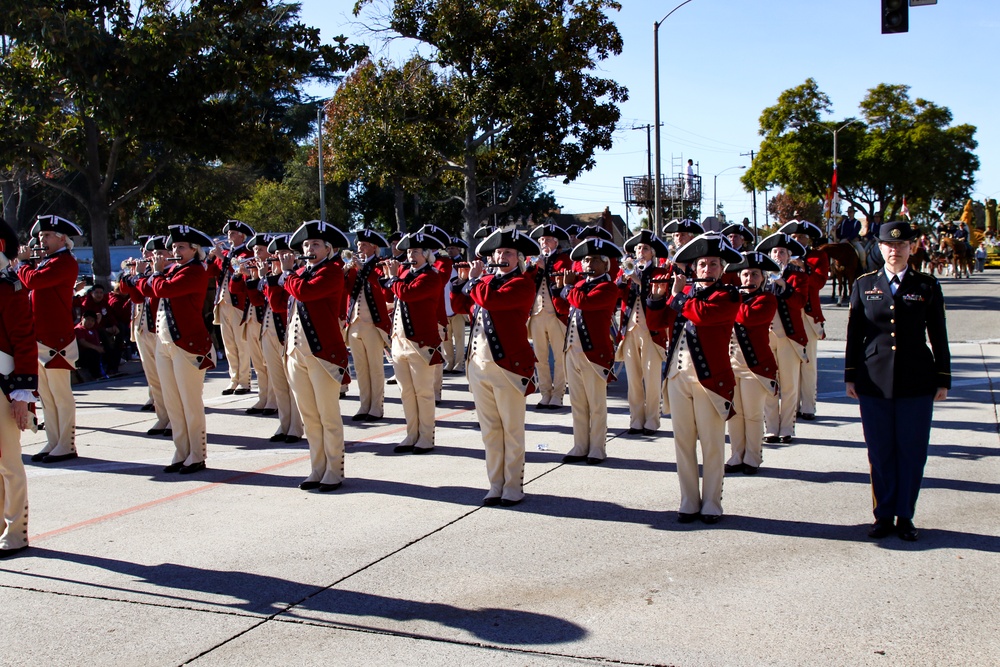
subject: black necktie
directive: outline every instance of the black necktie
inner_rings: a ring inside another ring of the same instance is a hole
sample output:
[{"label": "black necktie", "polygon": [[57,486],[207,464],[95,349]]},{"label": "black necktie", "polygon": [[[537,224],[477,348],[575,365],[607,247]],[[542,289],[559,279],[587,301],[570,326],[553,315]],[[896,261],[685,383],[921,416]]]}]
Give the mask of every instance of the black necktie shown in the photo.
[{"label": "black necktie", "polygon": [[900,280],[898,275],[894,275],[890,283],[891,290],[894,296],[900,284]]}]

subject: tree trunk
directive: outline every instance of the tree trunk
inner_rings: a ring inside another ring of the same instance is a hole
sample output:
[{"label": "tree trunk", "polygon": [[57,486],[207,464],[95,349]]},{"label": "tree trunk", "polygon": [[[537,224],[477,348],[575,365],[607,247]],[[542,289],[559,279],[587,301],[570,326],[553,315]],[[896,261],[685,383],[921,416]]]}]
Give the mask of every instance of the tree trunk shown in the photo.
[{"label": "tree trunk", "polygon": [[394,182],[393,186],[394,202],[394,207],[397,229],[400,234],[407,234],[407,224],[405,214],[405,193],[402,185],[398,182]]},{"label": "tree trunk", "polygon": [[88,208],[90,223],[90,234],[93,253],[93,271],[95,284],[101,284],[110,290],[110,282],[111,268],[108,229],[109,212],[105,202],[97,201],[93,197]]},{"label": "tree trunk", "polygon": [[465,226],[464,233],[465,239],[471,249],[475,247],[473,235],[480,225],[481,219],[477,197],[478,183],[476,175],[476,159],[474,154],[467,152],[463,171],[464,181],[464,200],[463,215]]}]

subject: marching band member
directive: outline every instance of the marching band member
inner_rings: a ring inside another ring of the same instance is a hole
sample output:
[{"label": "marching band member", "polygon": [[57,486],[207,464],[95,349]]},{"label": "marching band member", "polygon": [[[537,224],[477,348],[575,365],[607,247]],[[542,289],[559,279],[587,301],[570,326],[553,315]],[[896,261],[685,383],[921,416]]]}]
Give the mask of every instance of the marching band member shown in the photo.
[{"label": "marching band member", "polygon": [[[755,239],[754,235],[745,225],[738,223],[731,223],[722,229],[720,233],[727,238],[731,246],[741,254],[751,250]],[[721,280],[725,283],[732,285],[738,288],[742,286],[741,276],[738,271],[727,271]]]},{"label": "marching band member", "polygon": [[305,223],[296,230],[289,242],[290,247],[302,249],[307,264],[294,272],[295,256],[284,254],[281,259],[283,285],[290,295],[286,341],[286,356],[289,382],[301,415],[310,452],[311,472],[298,487],[303,490],[317,489],[321,492],[329,492],[340,488],[344,477],[344,448],[343,425],[337,394],[348,379],[348,354],[339,323],[342,312],[341,302],[344,285],[343,264],[334,260],[339,250],[349,245],[346,236],[331,224],[318,220]]},{"label": "marching band member", "polygon": [[38,342],[38,391],[44,410],[47,443],[43,449],[31,457],[32,461],[50,463],[78,458],[75,442],[75,404],[70,377],[79,357],[78,346],[74,331],[73,307],[73,291],[78,273],[78,263],[72,254],[73,242],[70,237],[83,234],[75,224],[53,215],[39,216],[30,233],[36,238],[44,258],[36,264],[29,262],[31,251],[27,246],[21,247],[18,258],[22,263],[18,270],[18,279],[30,293],[35,332]]},{"label": "marching band member", "polygon": [[611,321],[618,299],[618,288],[608,275],[611,257],[621,258],[623,252],[615,244],[596,238],[583,240],[572,252],[569,259],[580,262],[586,279],[578,280],[581,275],[570,272],[555,275],[556,286],[560,289],[560,298],[569,304],[568,326],[564,347],[573,420],[574,447],[562,458],[565,463],[602,464],[606,457],[607,419],[607,383],[613,380],[614,348],[610,334]]},{"label": "marching band member", "polygon": [[804,256],[791,261],[803,269],[808,277],[808,297],[803,310],[803,318],[808,341],[806,347],[807,363],[800,365],[800,393],[798,417],[808,421],[814,420],[816,412],[818,375],[818,341],[825,338],[824,323],[825,319],[822,313],[820,292],[827,282],[830,268],[829,257],[826,253],[818,250],[814,247],[816,242],[822,238],[822,230],[816,225],[808,221],[792,220],[777,230],[788,234],[808,250]]},{"label": "marching band member", "polygon": [[766,287],[766,274],[779,272],[779,266],[766,255],[753,251],[743,253],[743,261],[727,266],[727,272],[741,276],[741,300],[729,348],[731,362],[736,378],[733,403],[736,414],[727,422],[731,446],[731,456],[725,466],[725,472],[741,472],[748,475],[756,474],[762,462],[762,446],[764,431],[764,411],[766,400],[777,392],[777,362],[770,347],[769,330],[777,309],[777,299]]},{"label": "marching band member", "polygon": [[391,349],[395,376],[399,385],[406,426],[406,437],[393,451],[397,453],[425,454],[434,448],[435,410],[434,384],[437,368],[444,362],[440,349],[441,340],[438,316],[438,307],[441,296],[439,275],[430,262],[441,243],[438,237],[430,233],[418,232],[403,236],[397,247],[406,252],[409,267],[400,274],[401,263],[391,259],[386,264],[386,277],[382,282],[384,289],[394,295],[396,299],[391,331]]},{"label": "marching band member", "polygon": [[[261,341],[265,364],[268,369],[269,387],[274,400],[279,424],[274,434],[269,438],[269,442],[284,442],[290,444],[299,442],[303,433],[303,424],[289,384],[285,352],[287,315],[289,299],[289,294],[280,283],[281,274],[280,263],[285,256],[290,256],[293,262],[295,254],[288,245],[289,235],[279,234],[273,236],[267,248],[269,256],[267,273],[260,278],[260,288],[267,302],[261,333]],[[265,408],[264,415],[270,414]]]},{"label": "marching band member", "polygon": [[487,266],[480,260],[473,261],[468,269],[462,268],[454,287],[475,303],[466,370],[482,431],[490,488],[482,504],[512,506],[522,502],[525,452],[525,397],[535,390],[535,357],[529,342],[526,325],[535,294],[534,283],[523,274],[524,256],[539,255],[541,249],[534,240],[515,230],[496,230],[481,242],[476,250],[477,257],[489,253],[497,273],[485,274]]},{"label": "marching band member", "polygon": [[667,258],[667,245],[650,230],[643,229],[626,241],[624,250],[632,255],[626,262],[617,280],[622,302],[617,360],[624,361],[627,376],[630,422],[628,434],[654,435],[660,427],[662,370],[667,342],[667,331],[648,327],[646,308],[652,280],[666,275],[668,271],[655,265],[657,257]]},{"label": "marching band member", "polygon": [[469,313],[456,310],[451,298],[451,280],[457,277],[456,264],[465,262],[464,253],[469,249],[467,244],[462,238],[452,237],[446,250],[452,262],[452,267],[449,279],[445,281],[444,291],[447,325],[442,348],[444,357],[443,373],[448,374],[464,374],[465,344],[465,332],[467,320]]},{"label": "marching band member", "polygon": [[[697,236],[704,233],[704,227],[692,219],[674,219],[664,226],[663,234],[670,234],[672,248],[675,255],[681,248]],[[669,276],[673,276],[676,273],[686,273],[688,268],[681,263],[678,265],[675,256],[671,261],[669,266],[670,270]]]},{"label": "marching band member", "polygon": [[0,558],[6,558],[28,547],[28,501],[26,474],[22,460],[20,432],[33,426],[33,412],[39,372],[38,347],[33,327],[32,308],[27,290],[21,283],[11,263],[17,259],[19,250],[15,233],[6,222],[0,219],[0,397],[0,497],[2,501],[3,525],[0,531]]},{"label": "marching band member", "polygon": [[771,346],[778,364],[779,395],[768,397],[765,409],[765,443],[790,443],[794,434],[795,418],[799,402],[801,364],[807,363],[806,346],[808,342],[802,310],[808,300],[809,280],[805,272],[791,261],[793,256],[802,257],[806,250],[787,234],[776,232],[759,243],[755,250],[766,253],[780,266],[780,277],[774,281],[778,306],[771,330]]},{"label": "marching band member", "polygon": [[215,324],[220,326],[225,354],[228,364],[230,383],[223,391],[223,395],[242,395],[250,392],[251,361],[249,348],[244,335],[244,315],[247,309],[246,297],[232,293],[230,281],[234,274],[234,261],[252,258],[252,253],[245,243],[255,232],[250,226],[238,220],[228,220],[222,232],[227,235],[231,248],[227,251],[220,245],[214,245],[209,252],[208,270],[210,278],[216,278],[217,292],[215,300]]},{"label": "marching band member", "polygon": [[[144,298],[137,293],[129,293],[129,286],[120,277],[117,289],[123,294],[128,296],[132,305],[130,321],[130,338],[135,345],[141,364],[142,357],[139,351],[139,337],[141,332],[146,325],[146,310]],[[128,265],[133,264],[144,264],[144,273],[149,271],[149,263],[152,257],[152,251],[146,250],[146,246],[154,236],[150,235],[139,235],[137,238],[141,253],[141,260],[126,260],[122,264],[122,275],[126,278],[137,273]],[[139,410],[143,412],[155,412],[152,392],[147,383],[147,401]]]},{"label": "marching band member", "polygon": [[[431,263],[437,274],[440,287],[437,308],[437,316],[440,329],[439,339],[443,340],[445,336],[448,322],[446,311],[450,306],[450,300],[445,298],[450,286],[450,282],[452,271],[452,260],[447,254],[443,255],[434,252],[431,258]],[[442,249],[450,243],[451,236],[440,227],[430,224],[425,224],[417,232],[432,235],[439,241],[438,249]],[[434,381],[435,403],[440,403],[442,394],[444,363],[434,365]]]},{"label": "marching band member", "polygon": [[[740,302],[738,290],[720,282],[725,263],[739,262],[743,257],[731,248],[719,233],[705,233],[679,248],[674,261],[693,267],[693,284],[689,285],[683,273],[675,274],[670,285],[670,297],[665,299],[668,282],[654,282],[649,307],[650,327],[673,326],[668,358],[665,402],[672,417],[681,499],[678,521],[686,524],[700,518],[707,524],[717,523],[723,514],[722,495],[724,472],[725,422],[732,416],[735,378],[729,358],[728,347]],[[704,478],[700,494],[697,449],[698,441],[701,445]]]},{"label": "marching band member", "polygon": [[172,430],[163,397],[161,382],[156,365],[156,349],[158,342],[156,331],[156,318],[159,307],[159,298],[151,296],[145,296],[135,287],[138,279],[147,277],[151,271],[151,262],[159,256],[167,266],[173,262],[173,258],[165,243],[167,237],[151,236],[144,245],[144,254],[143,261],[131,264],[130,274],[119,280],[119,290],[128,295],[135,306],[135,316],[132,323],[132,335],[138,349],[140,360],[147,382],[152,406],[157,418],[156,423],[147,431],[148,435],[160,435],[172,437]]},{"label": "marching band member", "polygon": [[265,233],[255,233],[246,242],[246,248],[252,253],[250,257],[238,259],[230,282],[231,290],[245,305],[242,327],[243,341],[257,378],[258,390],[258,398],[254,405],[244,411],[249,415],[259,415],[267,411],[271,414],[276,410],[276,401],[270,389],[269,372],[264,355],[261,336],[267,302],[259,286],[262,267],[266,268],[269,256],[267,248],[274,235]]},{"label": "marching band member", "polygon": [[[562,407],[566,386],[566,372],[564,347],[568,314],[566,302],[557,298],[558,291],[555,275],[572,268],[573,264],[567,253],[558,251],[560,241],[568,242],[569,236],[559,227],[551,223],[536,226],[529,235],[540,244],[541,252],[524,274],[533,280],[536,290],[529,321],[529,332],[537,360],[536,369],[541,399],[537,405],[538,410],[557,410]],[[549,362],[550,353],[554,361],[550,370]]]},{"label": "marching band member", "polygon": [[347,272],[345,288],[349,294],[348,317],[348,341],[359,387],[360,404],[358,412],[350,420],[364,422],[377,421],[383,418],[385,377],[383,358],[389,339],[391,321],[386,302],[386,296],[380,283],[383,275],[378,256],[380,248],[389,246],[387,240],[375,230],[366,228],[358,231],[356,236],[357,252]]},{"label": "marching band member", "polygon": [[205,257],[203,248],[212,246],[212,239],[199,230],[186,226],[171,226],[165,245],[171,248],[176,263],[168,267],[165,256],[155,256],[152,265],[152,275],[136,280],[136,287],[142,295],[159,299],[156,321],[156,330],[159,343],[156,347],[156,362],[164,403],[171,426],[175,453],[171,464],[164,468],[164,472],[190,474],[206,468],[207,440],[203,390],[206,371],[215,367],[215,352],[202,313],[209,280],[208,272],[202,262]]},{"label": "marching band member", "polygon": [[[609,242],[613,242],[613,236],[610,231],[598,225],[590,225],[581,227],[577,233],[577,242],[592,238],[597,238]],[[618,259],[614,259],[608,258],[612,260],[609,269],[609,275],[613,276],[617,276],[620,268]],[[581,269],[581,262],[575,262],[573,267],[578,273]],[[577,243],[570,247],[576,247]]]}]

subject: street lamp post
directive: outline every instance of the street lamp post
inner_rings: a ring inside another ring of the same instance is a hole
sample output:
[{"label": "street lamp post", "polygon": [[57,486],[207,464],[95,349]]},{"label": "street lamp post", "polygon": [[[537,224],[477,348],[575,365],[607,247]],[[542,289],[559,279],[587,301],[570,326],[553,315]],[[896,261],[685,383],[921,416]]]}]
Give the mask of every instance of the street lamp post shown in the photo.
[{"label": "street lamp post", "polygon": [[[832,135],[833,139],[833,174],[837,175],[838,133],[853,123],[858,123],[863,122],[859,119],[851,119],[836,129],[832,129],[824,123],[820,121],[798,120],[792,124],[797,127],[808,125],[814,125],[823,129]],[[826,229],[828,236],[830,231],[830,223],[834,214],[832,204],[827,219]]]},{"label": "street lamp post", "polygon": [[715,216],[717,215],[717,179],[718,175],[724,174],[726,172],[733,169],[745,169],[747,166],[742,165],[738,166],[734,166],[724,169],[724,170],[713,175],[713,211],[712,215]]},{"label": "street lamp post", "polygon": [[655,160],[654,207],[654,227],[657,235],[662,234],[662,208],[661,185],[661,159],[660,126],[659,84],[658,51],[658,33],[660,25],[676,11],[693,0],[684,0],[670,11],[659,21],[654,23],[654,94]]}]

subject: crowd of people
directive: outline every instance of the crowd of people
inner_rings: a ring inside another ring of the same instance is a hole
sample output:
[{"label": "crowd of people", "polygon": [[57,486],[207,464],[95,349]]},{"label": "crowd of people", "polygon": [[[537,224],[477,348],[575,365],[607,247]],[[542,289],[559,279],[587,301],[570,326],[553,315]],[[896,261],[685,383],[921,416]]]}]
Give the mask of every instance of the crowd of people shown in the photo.
[{"label": "crowd of people", "polygon": [[[693,220],[672,220],[667,241],[644,229],[620,245],[600,226],[563,228],[547,222],[529,233],[483,226],[474,249],[433,224],[404,235],[360,229],[353,253],[343,232],[324,221],[306,222],[292,234],[257,233],[242,221],[228,221],[223,242],[189,226],[171,226],[166,236],[146,239],[142,258],[128,264],[111,295],[96,287],[75,298],[77,272],[71,237],[81,232],[71,221],[44,215],[31,231],[38,249],[20,245],[6,223],[0,228],[1,382],[8,409],[0,409],[5,525],[0,556],[27,546],[27,503],[18,432],[30,426],[35,403],[44,409],[46,445],[30,460],[50,465],[77,457],[71,372],[77,364],[108,363],[107,351],[127,336],[138,350],[157,421],[147,434],[172,437],[175,453],[163,472],[190,475],[205,470],[208,451],[203,397],[205,374],[217,365],[211,327],[218,324],[229,370],[224,395],[250,394],[255,373],[257,398],[246,414],[275,418],[272,442],[308,441],[311,469],[298,488],[326,493],[339,489],[345,479],[344,426],[338,397],[351,381],[349,359],[353,362],[360,403],[352,422],[382,421],[386,383],[399,386],[406,428],[395,453],[421,455],[435,450],[435,414],[445,374],[466,373],[481,430],[488,480],[484,506],[513,506],[523,501],[527,397],[538,392],[537,411],[563,411],[568,387],[574,442],[563,462],[598,466],[607,459],[607,384],[615,379],[616,361],[623,363],[628,384],[629,437],[657,437],[662,413],[671,415],[681,497],[677,521],[715,524],[723,517],[722,488],[725,474],[756,475],[763,463],[763,443],[792,443],[797,421],[816,418],[818,341],[826,336],[819,294],[830,272],[827,256],[814,248],[823,235],[817,225],[794,219],[761,241],[740,223],[707,233]],[[911,518],[923,464],[908,455],[913,439],[929,438],[929,395],[940,400],[950,382],[943,304],[935,279],[904,269],[913,231],[904,223],[885,223],[876,233],[887,267],[862,278],[853,293],[845,377],[848,394],[860,397],[865,434],[878,442],[872,474],[876,497],[874,537],[886,535],[885,521],[900,519],[900,537],[917,539]],[[892,348],[929,357],[934,377],[908,376],[904,389],[883,344],[873,356],[871,347],[887,336]],[[911,409],[928,415],[895,431],[884,426]],[[906,484],[894,480],[900,455],[908,461]],[[204,318],[206,295],[215,293],[209,321]],[[895,404],[919,388],[919,403]],[[395,377],[385,378],[383,358],[390,358]],[[896,337],[896,318],[908,325],[907,334]],[[893,276],[902,277],[902,290],[888,284]],[[922,342],[924,329],[930,336],[933,352]],[[725,457],[726,428],[732,447]]]}]

